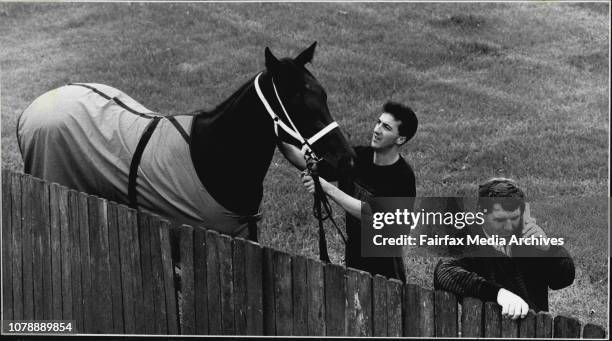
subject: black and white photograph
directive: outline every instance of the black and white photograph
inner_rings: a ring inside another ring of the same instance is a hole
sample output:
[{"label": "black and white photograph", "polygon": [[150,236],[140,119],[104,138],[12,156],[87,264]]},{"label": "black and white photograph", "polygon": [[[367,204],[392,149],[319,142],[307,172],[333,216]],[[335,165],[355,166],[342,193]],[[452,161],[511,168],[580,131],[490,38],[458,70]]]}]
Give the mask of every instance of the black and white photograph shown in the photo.
[{"label": "black and white photograph", "polygon": [[1,213],[2,335],[19,336],[315,336],[446,338],[609,338],[610,209],[610,1],[380,1],[130,1],[58,2],[0,0]]}]

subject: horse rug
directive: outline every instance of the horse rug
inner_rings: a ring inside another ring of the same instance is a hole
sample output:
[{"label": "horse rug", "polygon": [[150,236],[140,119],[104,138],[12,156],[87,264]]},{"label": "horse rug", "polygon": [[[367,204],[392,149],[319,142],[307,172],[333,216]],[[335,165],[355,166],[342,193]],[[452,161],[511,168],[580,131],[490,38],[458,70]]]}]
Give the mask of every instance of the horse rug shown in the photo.
[{"label": "horse rug", "polygon": [[[137,192],[133,204],[181,223],[210,228],[231,235],[243,234],[251,217],[238,215],[222,207],[205,189],[198,177],[190,155],[189,136],[194,117],[185,115],[169,117],[156,114],[117,89],[101,84],[70,84],[48,92],[36,99],[19,117],[17,125],[17,136],[25,167],[25,172],[37,177],[88,193],[122,203],[130,202],[128,187],[131,165],[133,170]],[[141,157],[136,169],[133,162],[135,155]]]}]

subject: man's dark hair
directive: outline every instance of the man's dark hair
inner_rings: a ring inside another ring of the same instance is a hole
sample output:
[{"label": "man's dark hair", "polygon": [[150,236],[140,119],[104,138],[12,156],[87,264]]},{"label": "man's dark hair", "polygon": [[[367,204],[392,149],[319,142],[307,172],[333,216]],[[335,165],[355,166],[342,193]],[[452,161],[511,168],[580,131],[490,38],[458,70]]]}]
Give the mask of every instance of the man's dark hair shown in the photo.
[{"label": "man's dark hair", "polygon": [[487,180],[479,185],[479,194],[478,205],[480,209],[485,209],[490,213],[494,204],[500,204],[505,211],[513,211],[520,207],[520,213],[524,213],[525,203],[525,195],[523,191],[514,180],[505,178],[494,178]]},{"label": "man's dark hair", "polygon": [[386,102],[383,107],[384,112],[388,113],[394,116],[395,119],[401,121],[401,122],[398,128],[400,136],[404,136],[406,139],[404,143],[410,140],[415,134],[417,130],[418,124],[418,120],[414,111],[410,108],[399,103],[393,102]]}]

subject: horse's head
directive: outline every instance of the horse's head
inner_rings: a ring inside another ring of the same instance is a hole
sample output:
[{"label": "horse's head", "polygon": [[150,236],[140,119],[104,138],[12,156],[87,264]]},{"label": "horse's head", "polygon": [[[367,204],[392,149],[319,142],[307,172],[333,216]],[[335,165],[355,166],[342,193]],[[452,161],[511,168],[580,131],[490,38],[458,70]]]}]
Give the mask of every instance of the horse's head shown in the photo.
[{"label": "horse's head", "polygon": [[[316,42],[294,58],[277,59],[267,47],[265,51],[265,60],[267,72],[273,80],[281,102],[284,106],[289,118],[283,114],[279,114],[283,122],[292,129],[294,127],[306,142],[306,146],[312,150],[317,156],[325,161],[339,172],[344,173],[352,167],[355,154],[337,125],[331,116],[328,108],[326,92],[314,76],[304,66],[312,60],[316,46]],[[298,140],[292,144],[299,144]]]}]

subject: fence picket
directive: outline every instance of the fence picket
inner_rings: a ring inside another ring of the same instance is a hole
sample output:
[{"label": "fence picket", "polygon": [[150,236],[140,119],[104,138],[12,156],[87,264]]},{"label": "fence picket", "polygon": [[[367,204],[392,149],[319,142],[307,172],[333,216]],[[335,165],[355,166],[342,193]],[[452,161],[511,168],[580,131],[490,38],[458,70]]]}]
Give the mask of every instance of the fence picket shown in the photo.
[{"label": "fence picket", "polygon": [[167,328],[167,333],[170,335],[175,335],[179,334],[178,321],[178,315],[176,303],[176,294],[174,282],[174,269],[172,261],[170,235],[170,224],[167,220],[162,220],[160,225],[159,234],[159,244],[161,255],[163,278],[163,285],[166,309],[167,316],[166,320]]},{"label": "fence picket", "polygon": [[504,338],[518,338],[519,336],[519,322],[517,318],[517,320],[513,320],[510,318],[505,317],[507,318],[502,318],[501,323],[501,337]]},{"label": "fence picket", "polygon": [[316,336],[325,335],[326,326],[325,313],[325,290],[324,271],[323,264],[319,261],[312,259],[307,259],[307,272],[308,308],[307,335]]},{"label": "fence picket", "polygon": [[435,291],[435,305],[434,309],[435,315],[435,333],[436,337],[454,337],[458,336],[458,310],[457,299],[454,294],[444,291],[439,291]]},{"label": "fence picket", "polygon": [[264,335],[275,335],[276,330],[275,315],[274,288],[273,250],[264,246],[262,253],[262,290],[263,288],[262,297],[263,318],[264,328]]},{"label": "fence picket", "polygon": [[545,312],[538,312],[536,315],[536,338],[552,338],[553,334],[552,325],[552,318],[550,314]]},{"label": "fence picket", "polygon": [[92,258],[89,242],[90,238],[90,230],[88,204],[88,196],[83,193],[77,193],[78,211],[78,221],[76,224],[75,229],[79,231],[79,241],[81,261],[79,264],[81,268],[81,298],[83,303],[82,308],[83,318],[82,333],[92,333],[95,322],[95,316],[93,311],[91,266]]},{"label": "fence picket", "polygon": [[191,226],[185,225],[171,228],[172,244],[178,246],[178,250],[173,256],[179,279],[179,286],[177,296],[179,319],[179,330],[182,335],[192,335],[196,333],[195,318],[195,304],[194,261],[194,230]]},{"label": "fence picket", "polygon": [[[50,205],[49,200],[49,185],[41,180],[37,179],[35,180],[38,196],[36,197],[40,202],[40,212],[38,213],[40,218],[40,237],[42,273],[43,319],[47,320],[52,319],[53,313],[53,282],[61,280],[61,273],[52,273],[52,266],[51,231],[50,226],[49,209]],[[56,248],[57,252],[56,257],[59,253],[59,244]]]},{"label": "fence picket", "polygon": [[554,328],[553,333],[553,338],[561,338],[565,339],[572,338],[580,338],[581,328],[581,324],[577,319],[563,316],[556,316],[553,321]]},{"label": "fence picket", "polygon": [[72,311],[76,326],[76,331],[81,333],[84,332],[84,314],[82,286],[82,274],[81,261],[82,263],[80,230],[79,197],[78,192],[69,189],[68,194],[68,225],[70,240],[71,255],[72,255],[70,262],[72,295]]},{"label": "fence picket", "polygon": [[377,336],[382,337],[387,336],[387,279],[381,275],[375,275],[373,279],[372,289],[373,295],[373,336]]},{"label": "fence picket", "polygon": [[604,339],[606,338],[606,334],[605,329],[600,326],[588,323],[586,324],[585,324],[583,329],[582,338],[587,339],[587,338],[596,339]]},{"label": "fence picket", "polygon": [[32,220],[33,210],[32,205],[35,200],[31,200],[34,197],[32,192],[33,180],[31,177],[24,176],[21,178],[22,184],[22,233],[23,247],[22,251],[23,265],[23,293],[24,305],[23,318],[27,320],[31,320],[35,319],[34,304],[34,289],[33,266],[33,253],[34,245],[32,235]]},{"label": "fence picket", "polygon": [[325,297],[326,334],[327,336],[340,336],[345,335],[345,309],[346,305],[345,286],[345,269],[341,266],[329,263],[324,265]]},{"label": "fence picket", "polygon": [[234,241],[232,258],[233,262],[232,266],[233,272],[234,298],[234,317],[235,335],[247,335],[247,307],[248,303],[247,298],[247,288],[248,279],[246,276],[246,240],[237,237]]},{"label": "fence picket", "polygon": [[291,259],[289,255],[280,251],[274,251],[273,255],[274,283],[274,293],[276,329],[275,335],[280,335],[284,336],[293,335],[293,319],[292,315],[293,311],[292,292],[291,265]]},{"label": "fence picket", "polygon": [[194,269],[194,292],[195,332],[198,334],[209,334],[209,328],[208,323],[209,317],[209,313],[207,291],[207,251],[206,230],[201,228],[195,228],[194,231],[193,265]]},{"label": "fence picket", "polygon": [[132,286],[135,300],[134,311],[136,333],[141,334],[145,334],[147,328],[146,326],[145,307],[146,301],[148,298],[144,296],[143,283],[142,263],[141,256],[141,247],[139,239],[138,212],[130,208],[127,212],[128,223],[131,234],[131,239],[133,242],[129,250],[129,255],[132,262],[131,267],[134,274],[132,277]]},{"label": "fence picket", "polygon": [[263,258],[262,249],[259,244],[247,240],[246,247],[245,258],[246,260],[245,265],[246,269],[245,270],[247,280],[247,335],[263,335],[264,328],[263,321],[263,313],[262,266]]},{"label": "fence picket", "polygon": [[435,335],[434,304],[434,291],[420,287],[417,287],[417,294],[419,305],[419,323],[418,327],[419,331],[419,336],[425,336],[432,337]]},{"label": "fence picket", "polygon": [[293,303],[293,335],[303,336],[308,334],[308,286],[307,260],[305,257],[296,255],[292,257],[291,266],[293,293],[292,297]]},{"label": "fence picket", "polygon": [[347,313],[346,335],[353,336],[372,336],[372,279],[369,273],[349,268],[346,272],[346,285]]},{"label": "fence picket", "polygon": [[484,337],[501,337],[501,307],[497,303],[491,302],[485,302],[484,305]]},{"label": "fence picket", "polygon": [[221,335],[223,330],[222,328],[221,303],[221,294],[219,264],[218,254],[219,242],[219,233],[209,229],[206,233],[206,268],[207,290],[208,310],[209,308],[208,321],[209,331],[210,335]]},{"label": "fence picket", "polygon": [[419,336],[419,312],[418,287],[414,284],[407,284],[404,286],[403,309],[403,336],[414,337]]},{"label": "fence picket", "polygon": [[41,199],[43,195],[42,190],[42,183],[39,179],[33,178],[31,190],[32,210],[31,212],[32,216],[31,226],[32,238],[32,275],[33,285],[34,317],[35,320],[43,320],[47,317],[45,299],[52,298],[46,295],[44,285],[44,281],[45,259],[43,254],[45,229],[49,226],[44,222],[42,208],[43,203]]},{"label": "fence picket", "polygon": [[387,282],[387,335],[393,337],[398,337],[402,336],[402,297],[403,283],[396,279],[389,279]]},{"label": "fence picket", "polygon": [[107,201],[90,195],[88,199],[89,225],[91,274],[92,286],[92,316],[90,317],[92,322],[92,332],[97,333],[103,333],[113,330],[112,305],[110,274],[110,262],[108,234],[107,205]]},{"label": "fence picket", "polygon": [[535,329],[536,331],[536,316],[533,310],[529,310],[529,311],[525,318],[519,322],[519,338],[535,338],[536,334]]},{"label": "fence picket", "polygon": [[168,317],[166,304],[166,300],[164,284],[164,275],[163,264],[162,262],[160,233],[161,229],[161,218],[156,215],[150,215],[150,226],[149,231],[150,239],[151,267],[153,282],[153,295],[152,299],[155,313],[154,319],[156,328],[155,329],[155,334],[167,334],[168,330],[167,323]]},{"label": "fence picket", "polygon": [[462,303],[461,326],[462,327],[461,332],[462,337],[483,337],[483,303],[479,299],[471,297],[465,297]]},{"label": "fence picket", "polygon": [[142,280],[144,319],[144,328],[146,334],[155,334],[155,305],[153,301],[154,290],[153,289],[153,279],[154,281],[152,270],[150,233],[151,225],[151,217],[140,210],[137,215],[138,223],[138,232],[140,249],[140,253]]},{"label": "fence picket", "polygon": [[3,319],[9,320],[13,320],[13,287],[12,268],[13,250],[10,245],[13,241],[13,229],[11,219],[12,204],[11,191],[11,176],[8,170],[3,169],[1,178],[2,184],[2,264],[2,285]]},{"label": "fence picket", "polygon": [[51,257],[51,273],[52,277],[51,286],[51,291],[52,295],[51,300],[51,306],[52,310],[51,315],[51,319],[56,320],[61,320],[63,315],[62,308],[63,304],[62,299],[62,281],[63,277],[62,264],[62,253],[63,249],[62,245],[61,224],[58,193],[59,189],[59,185],[55,183],[46,186],[49,192],[49,217],[50,235]]},{"label": "fence picket", "polygon": [[135,232],[133,231],[134,227],[130,223],[130,210],[127,206],[119,205],[116,210],[117,214],[118,235],[119,257],[121,265],[121,282],[122,302],[124,322],[124,332],[127,334],[134,334],[137,332],[136,325],[136,308],[137,304],[141,304],[142,300],[137,299],[138,295],[142,299],[141,292],[136,291],[135,285],[136,281],[141,282],[141,280],[137,275],[135,267],[134,252],[132,251],[138,245],[138,240],[134,238]]},{"label": "fence picket", "polygon": [[232,238],[226,235],[220,235],[218,241],[219,241],[218,246],[219,276],[219,284],[221,291],[221,305],[222,331],[224,335],[231,335],[235,334],[234,319],[234,308],[233,285],[232,252]]},{"label": "fence picket", "polygon": [[161,242],[160,237],[161,223],[161,219],[159,216],[151,214],[149,217],[149,240],[151,244],[151,274],[153,278],[153,295],[152,299],[155,312],[154,321],[155,319],[155,334],[168,334],[168,312],[166,309],[166,293],[164,289],[164,273],[161,252]]},{"label": "fence picket", "polygon": [[110,283],[112,307],[112,321],[114,333],[121,334],[125,333],[124,322],[122,296],[120,255],[119,246],[120,242],[119,238],[118,213],[118,209],[116,203],[108,202],[107,207],[108,237],[110,273]]},{"label": "fence picket", "polygon": [[59,220],[59,226],[61,249],[61,257],[60,261],[61,267],[61,286],[62,308],[62,320],[77,320],[74,316],[72,297],[73,299],[72,276],[72,258],[76,256],[73,247],[71,235],[71,230],[69,226],[69,217],[70,213],[68,194],[68,189],[62,186],[57,185],[52,187],[55,197],[51,202],[57,200],[57,216]]},{"label": "fence picket", "polygon": [[24,311],[25,307],[24,298],[23,269],[23,260],[22,256],[23,244],[23,222],[22,220],[24,211],[22,205],[22,187],[21,176],[13,172],[10,177],[10,196],[12,211],[11,209],[12,240],[11,244],[12,246],[13,256],[11,259],[12,283],[13,307],[13,318],[17,320],[24,319]]}]

